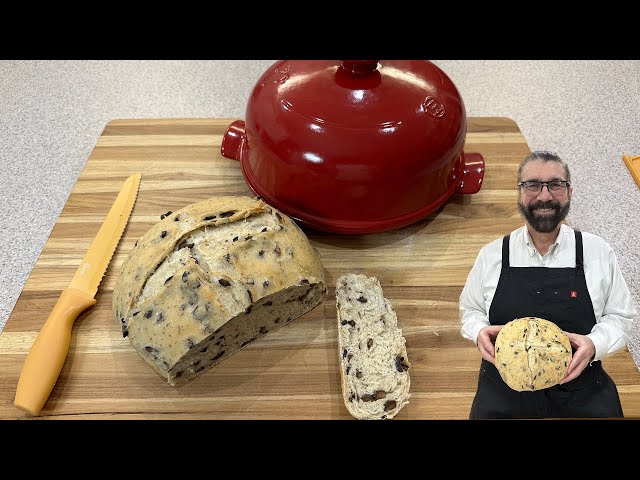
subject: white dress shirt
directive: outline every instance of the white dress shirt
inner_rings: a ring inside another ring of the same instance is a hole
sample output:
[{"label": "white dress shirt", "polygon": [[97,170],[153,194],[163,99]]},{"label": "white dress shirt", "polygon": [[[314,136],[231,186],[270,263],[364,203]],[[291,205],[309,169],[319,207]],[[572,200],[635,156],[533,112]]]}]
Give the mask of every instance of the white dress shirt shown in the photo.
[{"label": "white dress shirt", "polygon": [[[595,356],[593,361],[599,360],[620,350],[628,345],[631,326],[633,321],[638,319],[638,313],[634,305],[630,292],[619,268],[614,251],[603,238],[587,232],[582,232],[585,279],[595,314],[596,324],[588,335],[595,345]],[[491,304],[500,277],[502,262],[502,236],[482,247],[460,296],[461,336],[477,343],[477,337],[480,330],[486,326],[490,325],[488,317]],[[556,241],[543,257],[536,249],[525,225],[511,233],[509,244],[510,267],[547,267],[558,268],[575,267],[575,241],[574,230],[566,224],[562,224]]]}]

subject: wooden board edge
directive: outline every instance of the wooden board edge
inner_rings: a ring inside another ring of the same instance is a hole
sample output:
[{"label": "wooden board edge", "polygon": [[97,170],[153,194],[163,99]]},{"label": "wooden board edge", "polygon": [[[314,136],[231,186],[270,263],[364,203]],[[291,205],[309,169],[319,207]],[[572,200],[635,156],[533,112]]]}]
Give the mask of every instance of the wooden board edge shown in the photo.
[{"label": "wooden board edge", "polygon": [[636,184],[640,187],[640,155],[634,156],[623,155],[622,158],[624,162],[629,170]]}]

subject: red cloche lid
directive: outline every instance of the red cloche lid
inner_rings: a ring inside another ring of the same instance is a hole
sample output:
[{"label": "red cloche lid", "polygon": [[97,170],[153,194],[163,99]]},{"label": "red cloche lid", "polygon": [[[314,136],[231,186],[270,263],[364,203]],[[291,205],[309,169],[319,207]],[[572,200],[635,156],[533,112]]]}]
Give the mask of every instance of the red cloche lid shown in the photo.
[{"label": "red cloche lid", "polygon": [[[240,160],[245,179],[254,192],[285,213],[310,226],[323,230],[342,233],[367,233],[398,228],[423,218],[439,208],[454,192],[471,193],[479,190],[483,171],[465,166],[463,148],[466,132],[466,115],[463,102],[456,87],[446,74],[433,63],[423,60],[287,60],[277,62],[261,76],[254,88],[247,105],[245,122],[234,122],[223,139],[223,155]],[[462,184],[467,170],[474,170],[462,191]]]}]

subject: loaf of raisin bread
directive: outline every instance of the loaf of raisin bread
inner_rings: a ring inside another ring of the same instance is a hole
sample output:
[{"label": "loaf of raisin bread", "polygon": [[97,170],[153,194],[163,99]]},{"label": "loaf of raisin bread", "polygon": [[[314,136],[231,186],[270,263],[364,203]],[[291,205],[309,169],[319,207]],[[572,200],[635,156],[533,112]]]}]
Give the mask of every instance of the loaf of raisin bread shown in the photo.
[{"label": "loaf of raisin bread", "polygon": [[495,365],[502,378],[508,386],[517,391],[533,391],[551,387],[559,383],[565,375],[572,358],[572,349],[569,339],[556,324],[547,320],[535,317],[525,317],[512,320],[502,328],[496,338],[495,345]]},{"label": "loaf of raisin bread", "polygon": [[183,383],[228,357],[242,348],[312,309],[322,301],[326,294],[325,274],[319,255],[302,230],[289,218],[258,199],[245,196],[221,196],[194,203],[174,213],[168,212],[140,238],[123,264],[113,292],[113,311],[123,333],[146,362],[172,385]]},{"label": "loaf of raisin bread", "polygon": [[385,298],[379,281],[374,277],[351,273],[341,276],[336,282],[336,298],[338,326],[339,360],[343,400],[347,409],[352,416],[359,419],[391,419],[408,403],[410,396],[409,364],[404,336],[397,323],[397,316],[390,302]]}]

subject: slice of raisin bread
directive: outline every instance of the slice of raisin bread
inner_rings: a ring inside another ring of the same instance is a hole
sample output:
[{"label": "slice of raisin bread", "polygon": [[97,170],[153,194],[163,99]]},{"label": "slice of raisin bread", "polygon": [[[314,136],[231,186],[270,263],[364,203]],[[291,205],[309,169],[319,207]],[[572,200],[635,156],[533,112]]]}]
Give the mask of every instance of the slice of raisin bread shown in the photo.
[{"label": "slice of raisin bread", "polygon": [[404,337],[397,323],[397,316],[390,302],[385,298],[379,281],[374,277],[350,273],[338,278],[336,286],[336,297],[338,324],[339,356],[343,399],[347,409],[352,416],[359,419],[391,419],[408,403],[410,396],[410,387],[409,364]]},{"label": "slice of raisin bread", "polygon": [[172,385],[180,384],[206,370],[269,332],[287,323],[318,305],[326,295],[325,273],[319,255],[302,230],[289,218],[258,199],[244,196],[220,196],[189,205],[179,211],[166,214],[140,238],[123,265],[113,293],[113,311],[123,333],[146,362]]}]

